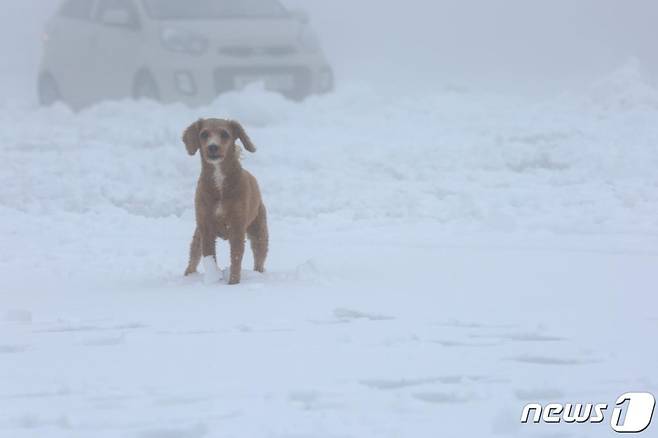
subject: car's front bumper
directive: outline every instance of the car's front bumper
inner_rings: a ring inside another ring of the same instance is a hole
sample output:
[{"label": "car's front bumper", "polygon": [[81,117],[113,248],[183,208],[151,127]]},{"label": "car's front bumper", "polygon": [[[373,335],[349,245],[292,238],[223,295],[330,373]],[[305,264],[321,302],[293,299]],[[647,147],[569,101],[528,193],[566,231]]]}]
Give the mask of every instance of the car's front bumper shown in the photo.
[{"label": "car's front bumper", "polygon": [[325,93],[333,90],[334,82],[332,70],[321,54],[300,55],[286,59],[256,58],[246,60],[222,59],[207,57],[197,57],[181,54],[170,54],[158,58],[162,61],[151,61],[147,67],[156,81],[161,99],[165,103],[181,102],[193,105],[207,104],[223,93],[238,89],[251,82],[262,81],[267,89],[278,92],[291,99],[300,100],[310,95]]}]

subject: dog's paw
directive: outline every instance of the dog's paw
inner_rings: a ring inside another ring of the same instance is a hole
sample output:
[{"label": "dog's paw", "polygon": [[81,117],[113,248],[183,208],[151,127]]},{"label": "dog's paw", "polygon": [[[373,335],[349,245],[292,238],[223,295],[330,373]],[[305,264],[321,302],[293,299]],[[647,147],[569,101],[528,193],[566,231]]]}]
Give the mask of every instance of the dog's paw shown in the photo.
[{"label": "dog's paw", "polygon": [[198,273],[196,269],[189,268],[185,271],[184,276],[190,276]]},{"label": "dog's paw", "polygon": [[236,285],[240,283],[241,281],[241,277],[240,273],[235,273],[226,272],[229,274],[228,283],[230,285]]},{"label": "dog's paw", "polygon": [[204,267],[204,283],[207,285],[214,284],[218,283],[223,280],[223,275],[222,271],[218,267],[214,257],[208,256],[203,259]]}]

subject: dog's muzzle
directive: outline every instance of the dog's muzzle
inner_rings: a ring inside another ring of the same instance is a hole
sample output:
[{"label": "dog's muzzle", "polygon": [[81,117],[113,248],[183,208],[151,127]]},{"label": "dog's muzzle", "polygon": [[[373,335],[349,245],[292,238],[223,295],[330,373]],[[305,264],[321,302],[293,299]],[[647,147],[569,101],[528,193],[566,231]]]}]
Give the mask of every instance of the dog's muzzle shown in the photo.
[{"label": "dog's muzzle", "polygon": [[212,144],[210,145],[209,145],[207,149],[208,151],[208,159],[213,160],[219,160],[223,158],[223,157],[220,153],[220,149],[218,145]]}]

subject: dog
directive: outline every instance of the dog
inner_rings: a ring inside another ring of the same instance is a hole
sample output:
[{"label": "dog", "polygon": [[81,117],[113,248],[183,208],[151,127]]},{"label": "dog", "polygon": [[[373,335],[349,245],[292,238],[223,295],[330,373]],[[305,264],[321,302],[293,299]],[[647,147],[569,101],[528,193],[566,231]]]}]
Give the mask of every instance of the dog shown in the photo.
[{"label": "dog", "polygon": [[200,153],[201,163],[201,173],[198,181],[195,199],[196,227],[190,248],[189,264],[185,272],[186,276],[196,273],[202,258],[204,266],[204,283],[218,283],[223,278],[217,264],[216,249],[216,241],[218,237],[230,243],[230,273],[228,282],[231,286],[240,283],[242,262],[245,249],[246,236],[250,240],[254,258],[254,271],[264,273],[269,244],[269,237],[267,221],[267,213],[256,178],[243,168],[240,161],[240,146],[235,142],[239,139],[245,149],[252,153],[256,152],[256,148],[240,123],[232,120],[214,119],[200,119],[188,127],[184,132],[182,140],[190,156]]}]

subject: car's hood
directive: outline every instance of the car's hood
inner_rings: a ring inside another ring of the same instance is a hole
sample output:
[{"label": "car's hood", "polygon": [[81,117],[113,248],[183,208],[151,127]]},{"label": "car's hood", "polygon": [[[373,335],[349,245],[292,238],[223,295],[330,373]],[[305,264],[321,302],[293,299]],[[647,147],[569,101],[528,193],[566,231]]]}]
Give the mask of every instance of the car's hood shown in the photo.
[{"label": "car's hood", "polygon": [[169,27],[197,33],[207,38],[215,47],[254,46],[270,46],[293,45],[298,43],[302,25],[296,19],[259,19],[235,19],[213,20],[166,20],[159,22],[162,28]]}]

